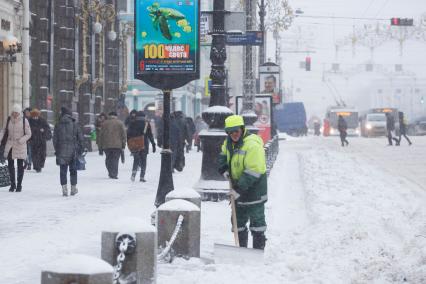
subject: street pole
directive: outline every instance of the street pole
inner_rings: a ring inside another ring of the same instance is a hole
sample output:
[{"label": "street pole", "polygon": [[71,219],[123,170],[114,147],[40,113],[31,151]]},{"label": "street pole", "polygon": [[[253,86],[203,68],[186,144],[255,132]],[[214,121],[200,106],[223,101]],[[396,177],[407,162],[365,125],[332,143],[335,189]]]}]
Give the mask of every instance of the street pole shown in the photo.
[{"label": "street pole", "polygon": [[[244,72],[244,84],[243,103],[241,115],[244,117],[245,124],[247,129],[252,132],[256,132],[258,130],[252,124],[257,120],[257,116],[254,111],[255,89],[254,75],[253,64],[253,49],[251,45],[246,45],[244,48],[245,59]],[[251,0],[246,0],[245,3],[246,25],[246,30],[248,31],[253,30],[253,24],[255,16],[255,11],[254,6]]]},{"label": "street pole", "polygon": [[259,65],[263,65],[261,64],[265,63],[266,41],[265,21],[266,11],[265,0],[261,0],[260,3],[259,8],[260,28],[261,33],[262,31],[262,45],[260,45],[259,50]]},{"label": "street pole", "polygon": [[[226,137],[224,130],[224,120],[233,112],[227,107],[226,98],[226,88],[225,83],[226,75],[225,62],[227,58],[226,49],[225,15],[226,13],[224,0],[214,0],[213,5],[213,20],[212,43],[210,57],[212,63],[210,77],[212,81],[209,107],[202,114],[203,120],[209,125],[209,129],[200,133],[201,142],[203,146],[203,153],[201,173],[201,177],[197,187],[207,198],[216,200],[219,196],[218,190],[229,190],[229,185],[222,175],[219,174],[218,169],[217,159],[220,153],[220,147]],[[212,180],[217,182],[211,184]]]},{"label": "street pole", "polygon": [[163,121],[163,149],[161,152],[161,166],[159,183],[155,203],[156,208],[165,202],[165,198],[168,193],[174,190],[173,180],[172,173],[172,159],[171,157],[172,153],[170,147],[170,110],[171,94],[171,90],[163,90],[163,113],[162,117]]}]

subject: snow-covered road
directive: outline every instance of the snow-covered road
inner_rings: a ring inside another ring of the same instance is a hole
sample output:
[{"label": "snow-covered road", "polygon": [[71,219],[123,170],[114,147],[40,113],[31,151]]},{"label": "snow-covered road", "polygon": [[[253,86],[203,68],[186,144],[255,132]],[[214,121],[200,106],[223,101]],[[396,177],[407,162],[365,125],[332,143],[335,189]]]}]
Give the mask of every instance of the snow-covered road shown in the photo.
[{"label": "snow-covered road", "polygon": [[[426,138],[414,137],[414,146],[386,147],[384,139],[353,138],[349,148],[341,148],[336,138],[310,137],[301,139],[291,139],[281,142],[280,154],[269,179],[269,201],[267,205],[268,239],[264,263],[256,265],[217,265],[211,263],[214,242],[233,244],[229,221],[229,208],[227,202],[206,202],[202,204],[202,259],[176,260],[173,264],[159,264],[158,283],[401,283],[426,283]],[[23,193],[9,193],[6,188],[0,188],[0,236],[1,252],[0,283],[17,284],[39,283],[40,272],[44,265],[59,255],[71,253],[82,253],[100,257],[100,232],[122,217],[133,216],[149,220],[157,185],[160,157],[158,153],[149,155],[147,175],[148,183],[130,182],[131,157],[127,157],[126,165],[120,167],[119,180],[110,180],[106,176],[102,158],[93,153],[88,155],[88,170],[79,174],[79,194],[74,197],[63,198],[60,194],[59,171],[51,158],[42,174],[25,173]],[[191,187],[198,181],[201,162],[201,153],[192,152],[187,157],[187,166],[183,172],[174,174],[175,190]]]}]

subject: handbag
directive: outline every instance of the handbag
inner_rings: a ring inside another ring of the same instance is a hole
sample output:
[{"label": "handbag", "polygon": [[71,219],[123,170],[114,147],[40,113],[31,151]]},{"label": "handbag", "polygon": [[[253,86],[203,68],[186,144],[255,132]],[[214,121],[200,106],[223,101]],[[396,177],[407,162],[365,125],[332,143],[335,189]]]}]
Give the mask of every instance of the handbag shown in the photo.
[{"label": "handbag", "polygon": [[132,152],[135,152],[140,151],[144,149],[144,135],[139,136],[130,138],[129,138],[127,142],[129,150]]},{"label": "handbag", "polygon": [[78,155],[77,154],[76,161],[76,170],[80,171],[85,170],[86,170],[86,162],[85,157],[87,153],[88,152],[83,152],[82,154]]},{"label": "handbag", "polygon": [[8,168],[6,164],[0,164],[0,187],[6,187],[11,185],[9,172]]},{"label": "handbag", "polygon": [[2,160],[4,156],[5,147],[8,139],[8,133],[9,135],[8,128],[10,120],[10,117],[8,117],[5,129],[4,130],[4,134],[2,139],[0,143],[0,160]]}]

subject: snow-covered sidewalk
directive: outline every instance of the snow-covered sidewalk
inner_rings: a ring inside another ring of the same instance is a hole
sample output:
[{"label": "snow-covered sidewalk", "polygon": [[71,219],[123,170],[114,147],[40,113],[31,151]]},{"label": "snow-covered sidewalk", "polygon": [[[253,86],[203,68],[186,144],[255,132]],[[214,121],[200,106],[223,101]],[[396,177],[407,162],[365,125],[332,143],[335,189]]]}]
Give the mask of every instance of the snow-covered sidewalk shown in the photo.
[{"label": "snow-covered sidewalk", "polygon": [[[171,264],[159,264],[158,283],[380,283],[426,283],[426,194],[421,188],[402,176],[396,176],[374,160],[369,159],[354,148],[341,149],[323,138],[312,137],[280,142],[280,153],[269,179],[269,201],[267,205],[268,238],[264,262],[257,265],[224,265],[212,264],[214,242],[233,244],[230,228],[230,210],[227,202],[206,202],[202,204],[201,259],[177,259]],[[74,197],[63,198],[60,193],[58,168],[54,164],[54,159],[49,159],[45,170],[42,174],[25,173],[23,193],[9,193],[6,188],[0,188],[0,241],[2,249],[0,274],[2,278],[0,283],[17,284],[39,283],[40,272],[44,265],[59,255],[71,253],[81,253],[100,257],[100,232],[122,217],[131,216],[149,220],[157,187],[160,162],[160,155],[156,153],[148,156],[147,183],[130,182],[131,157],[127,157],[126,165],[120,167],[119,180],[110,180],[106,176],[102,158],[93,153],[88,155],[88,171],[79,173],[79,194]],[[187,165],[183,172],[174,174],[175,190],[192,187],[200,177],[201,153],[192,152],[186,157]],[[366,153],[374,154],[374,149],[367,140],[354,141]]]}]

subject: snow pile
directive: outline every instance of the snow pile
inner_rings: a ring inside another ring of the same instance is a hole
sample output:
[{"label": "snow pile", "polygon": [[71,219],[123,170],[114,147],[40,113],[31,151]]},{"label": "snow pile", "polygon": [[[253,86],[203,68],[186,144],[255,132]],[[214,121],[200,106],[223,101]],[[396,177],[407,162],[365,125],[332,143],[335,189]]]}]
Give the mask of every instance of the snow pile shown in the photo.
[{"label": "snow pile", "polygon": [[168,193],[166,197],[171,198],[182,198],[180,199],[189,198],[201,198],[200,194],[195,191],[194,189],[186,187],[182,188],[177,188],[169,193]]},{"label": "snow pile", "polygon": [[85,255],[77,254],[71,254],[53,262],[48,264],[43,270],[51,272],[67,274],[83,274],[88,275],[106,273],[113,273],[113,267],[106,262],[100,259],[93,257]]},{"label": "snow pile", "polygon": [[171,200],[163,204],[159,207],[158,206],[158,211],[200,211],[200,209],[194,204],[188,201],[181,199],[174,199],[176,200]]},{"label": "snow pile", "polygon": [[141,232],[156,232],[156,228],[147,222],[142,219],[134,217],[125,217],[112,222],[107,226],[106,227],[104,231],[113,232],[138,233]]},{"label": "snow pile", "polygon": [[306,252],[299,255],[299,260],[290,265],[292,270],[311,270],[318,278],[326,282],[342,282],[363,283],[379,281],[394,282],[426,283],[426,221],[425,194],[414,189],[413,185],[384,173],[378,169],[345,153],[332,152],[324,147],[301,154],[302,179],[305,183],[305,193],[307,214],[311,224],[293,245],[303,244],[303,248],[294,248]]},{"label": "snow pile", "polygon": [[227,107],[223,106],[213,106],[204,110],[203,113],[229,113],[233,114],[232,110]]}]

